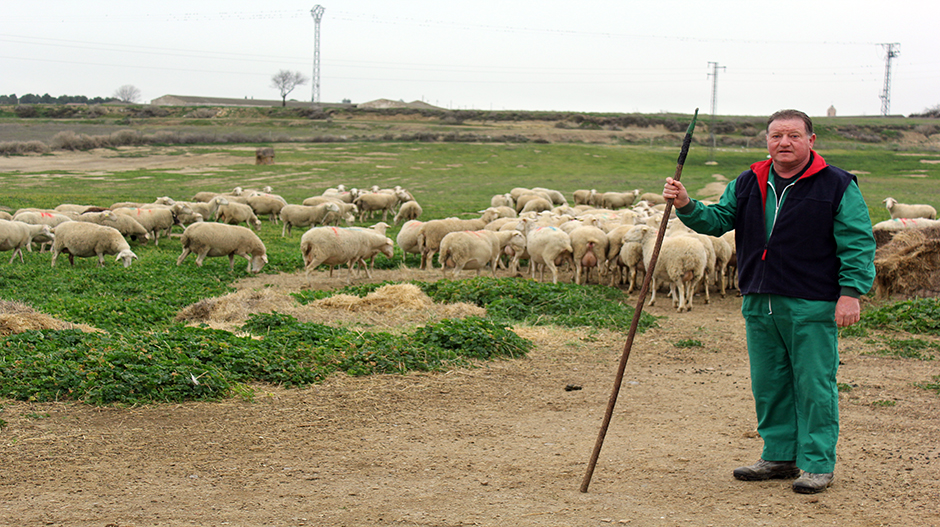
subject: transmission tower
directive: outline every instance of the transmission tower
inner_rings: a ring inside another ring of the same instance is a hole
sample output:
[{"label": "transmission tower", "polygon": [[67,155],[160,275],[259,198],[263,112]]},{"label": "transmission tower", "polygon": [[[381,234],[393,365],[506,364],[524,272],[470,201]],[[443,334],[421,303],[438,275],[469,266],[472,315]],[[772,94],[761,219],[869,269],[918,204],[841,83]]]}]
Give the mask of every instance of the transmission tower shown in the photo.
[{"label": "transmission tower", "polygon": [[716,146],[715,124],[717,105],[718,69],[725,69],[725,67],[719,67],[718,62],[707,62],[712,68],[712,72],[707,75],[713,78],[712,94],[711,101],[711,118],[709,126],[710,143],[709,154],[709,162],[714,162],[714,154]]},{"label": "transmission tower", "polygon": [[321,21],[325,8],[320,5],[316,5],[312,8],[311,13],[315,23],[314,44],[313,72],[312,83],[312,103],[316,104],[320,102],[320,27]]},{"label": "transmission tower", "polygon": [[883,90],[880,99],[882,100],[881,109],[881,114],[884,116],[888,116],[890,107],[890,82],[891,60],[899,55],[899,43],[884,43],[879,45],[886,49],[885,66],[885,74]]}]

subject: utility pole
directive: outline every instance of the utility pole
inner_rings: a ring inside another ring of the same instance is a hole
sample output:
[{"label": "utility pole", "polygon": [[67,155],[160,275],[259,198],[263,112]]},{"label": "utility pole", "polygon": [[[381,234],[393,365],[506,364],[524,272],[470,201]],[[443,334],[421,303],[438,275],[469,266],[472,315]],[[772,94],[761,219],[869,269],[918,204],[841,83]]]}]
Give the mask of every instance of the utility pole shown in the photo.
[{"label": "utility pole", "polygon": [[899,55],[899,43],[884,43],[880,44],[886,50],[885,65],[885,74],[883,90],[880,96],[882,101],[881,108],[881,112],[883,116],[888,116],[890,107],[890,82],[891,60]]},{"label": "utility pole", "polygon": [[717,105],[718,69],[725,69],[725,67],[719,67],[718,62],[707,62],[712,68],[712,72],[707,75],[713,78],[712,94],[711,101],[711,118],[709,126],[710,143],[709,154],[709,163],[714,163],[714,155],[716,147],[715,125]]},{"label": "utility pole", "polygon": [[325,8],[320,5],[315,5],[311,11],[315,24],[314,43],[313,74],[312,83],[312,103],[316,104],[320,102],[320,27],[321,21]]}]

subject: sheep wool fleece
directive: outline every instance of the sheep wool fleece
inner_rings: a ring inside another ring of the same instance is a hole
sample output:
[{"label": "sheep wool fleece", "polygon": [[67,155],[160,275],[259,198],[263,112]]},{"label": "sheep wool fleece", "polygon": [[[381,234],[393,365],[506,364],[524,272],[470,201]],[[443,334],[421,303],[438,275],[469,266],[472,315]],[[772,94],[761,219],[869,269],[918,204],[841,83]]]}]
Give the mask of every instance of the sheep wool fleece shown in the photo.
[{"label": "sheep wool fleece", "polygon": [[835,306],[839,295],[857,296],[868,291],[874,279],[874,243],[868,211],[853,176],[827,164],[815,151],[806,172],[789,183],[778,200],[767,187],[772,184],[771,161],[758,162],[728,185],[718,205],[707,206],[695,201],[676,211],[684,223],[696,231],[716,236],[735,228],[739,263],[747,261],[739,270],[753,392],[760,436],[764,439],[763,459],[770,461],[796,461],[798,468],[811,473],[833,473],[839,431],[836,375],[838,366],[838,328],[835,322]]}]

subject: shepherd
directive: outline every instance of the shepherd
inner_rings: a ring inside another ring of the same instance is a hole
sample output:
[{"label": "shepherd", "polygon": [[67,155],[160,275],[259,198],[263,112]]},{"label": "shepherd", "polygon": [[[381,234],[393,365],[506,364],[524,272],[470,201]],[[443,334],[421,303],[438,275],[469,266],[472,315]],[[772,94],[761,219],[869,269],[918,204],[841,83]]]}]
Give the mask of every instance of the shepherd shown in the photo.
[{"label": "shepherd", "polygon": [[758,432],[764,443],[758,462],[735,469],[732,477],[744,481],[796,478],[791,489],[799,493],[821,493],[833,483],[839,430],[837,372],[839,362],[838,330],[860,321],[860,296],[870,290],[875,277],[874,256],[876,247],[868,210],[854,175],[829,164],[813,148],[816,140],[811,119],[799,110],[780,110],[769,117],[766,141],[770,159],[754,163],[727,186],[718,204],[707,205],[690,198],[682,182],[667,177],[662,196],[674,202],[679,219],[694,231],[714,236],[735,230],[739,280]]}]

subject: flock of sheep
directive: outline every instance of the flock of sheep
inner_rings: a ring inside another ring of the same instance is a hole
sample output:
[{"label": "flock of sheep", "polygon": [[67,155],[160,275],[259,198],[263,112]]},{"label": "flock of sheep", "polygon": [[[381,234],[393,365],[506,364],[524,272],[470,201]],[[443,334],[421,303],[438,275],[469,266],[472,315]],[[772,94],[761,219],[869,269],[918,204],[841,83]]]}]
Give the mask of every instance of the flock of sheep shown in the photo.
[{"label": "flock of sheep", "polygon": [[[361,190],[340,185],[297,204],[289,204],[268,187],[258,190],[236,188],[229,193],[200,192],[188,203],[160,197],[152,203],[116,203],[107,208],[66,203],[52,210],[22,209],[13,214],[0,212],[0,250],[12,250],[11,265],[32,244],[51,245],[52,266],[63,252],[74,266],[74,257],[96,257],[102,267],[108,254],[127,267],[137,257],[127,240],[147,241],[169,236],[174,226],[183,226],[181,264],[191,252],[196,255],[196,264],[201,266],[205,258],[227,256],[232,270],[236,255],[248,260],[248,271],[258,273],[267,262],[265,245],[256,233],[264,217],[282,225],[282,238],[290,235],[292,226],[306,228],[299,245],[308,275],[320,266],[347,266],[347,282],[352,279],[354,268],[361,266],[371,279],[370,269],[378,253],[392,258],[396,243],[404,253],[420,255],[421,269],[434,270],[434,254],[443,272],[458,278],[462,270],[507,269],[512,276],[522,272],[522,262],[527,262],[526,274],[544,281],[546,268],[556,284],[561,270],[570,270],[574,284],[602,283],[632,291],[649,264],[665,206],[661,195],[653,193],[576,190],[571,205],[560,191],[544,188],[518,188],[492,197],[490,206],[471,219],[450,218],[421,221],[422,208],[410,193],[402,187]],[[650,305],[655,302],[657,290],[668,286],[674,307],[680,312],[691,309],[693,296],[701,290],[707,304],[711,287],[717,287],[722,295],[735,284],[736,264],[733,231],[717,238],[694,233],[672,217],[669,221],[652,280]],[[874,225],[875,231],[893,231],[936,221],[936,211],[929,205],[903,205],[890,197],[883,200],[893,219]],[[390,214],[394,224],[404,223],[394,242],[386,234]],[[361,223],[380,213],[381,221],[368,228],[350,226],[356,221]]]}]

